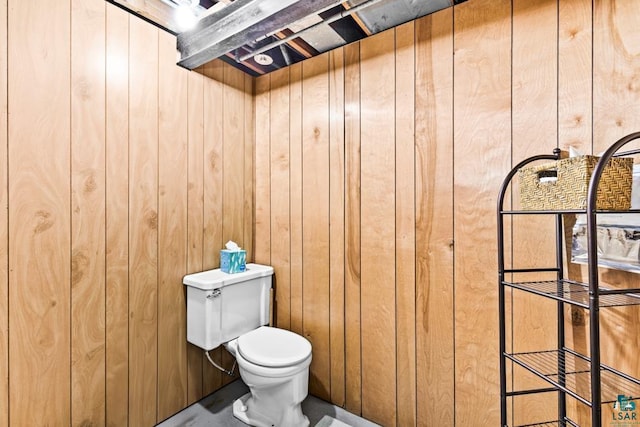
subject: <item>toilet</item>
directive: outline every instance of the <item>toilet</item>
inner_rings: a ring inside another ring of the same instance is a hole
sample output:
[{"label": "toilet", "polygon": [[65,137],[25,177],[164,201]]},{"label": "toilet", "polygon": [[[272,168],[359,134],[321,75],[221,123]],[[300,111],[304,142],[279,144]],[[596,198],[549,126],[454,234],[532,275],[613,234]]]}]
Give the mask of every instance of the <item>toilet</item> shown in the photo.
[{"label": "toilet", "polygon": [[233,415],[248,425],[259,427],[309,427],[309,419],[302,413],[301,404],[308,394],[309,367],[312,359],[311,344],[306,338],[289,331],[267,326],[269,322],[270,296],[273,267],[256,264],[247,264],[245,272],[230,274],[224,273],[219,269],[205,271],[185,276],[183,282],[187,289],[187,340],[207,352],[222,345],[236,358],[241,378],[248,387],[250,391],[233,403]]}]

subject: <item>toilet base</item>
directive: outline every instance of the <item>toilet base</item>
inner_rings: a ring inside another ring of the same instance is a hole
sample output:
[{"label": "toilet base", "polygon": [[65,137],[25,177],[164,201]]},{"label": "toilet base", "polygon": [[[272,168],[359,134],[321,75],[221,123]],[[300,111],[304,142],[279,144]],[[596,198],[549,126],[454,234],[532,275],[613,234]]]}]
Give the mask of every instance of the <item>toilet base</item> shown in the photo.
[{"label": "toilet base", "polygon": [[251,405],[250,398],[251,400],[251,393],[246,393],[246,394],[235,400],[233,404],[233,416],[248,425],[256,427],[307,427],[311,424],[306,416],[302,415],[302,419],[299,419],[292,423],[287,423],[280,425],[274,424],[274,422],[266,417],[250,409]]}]

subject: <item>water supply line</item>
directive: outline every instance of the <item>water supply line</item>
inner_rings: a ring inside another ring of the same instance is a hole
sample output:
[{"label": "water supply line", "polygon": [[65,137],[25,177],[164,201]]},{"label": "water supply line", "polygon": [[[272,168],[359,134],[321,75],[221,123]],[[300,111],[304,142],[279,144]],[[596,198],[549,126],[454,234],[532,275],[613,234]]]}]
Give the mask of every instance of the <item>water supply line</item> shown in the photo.
[{"label": "water supply line", "polygon": [[351,15],[385,0],[368,0],[351,8],[352,9],[345,10],[330,17],[322,21],[301,30],[286,37],[273,42],[257,49],[240,57],[236,57],[236,62],[243,62],[269,50],[275,47],[277,47],[294,39],[301,37],[301,35],[321,26],[330,24]]},{"label": "water supply line", "polygon": [[237,361],[234,361],[234,363],[231,370],[226,370],[215,362],[212,359],[209,354],[209,351],[205,351],[205,354],[210,363],[219,370],[226,374],[230,376],[234,376],[235,366],[236,368]]}]

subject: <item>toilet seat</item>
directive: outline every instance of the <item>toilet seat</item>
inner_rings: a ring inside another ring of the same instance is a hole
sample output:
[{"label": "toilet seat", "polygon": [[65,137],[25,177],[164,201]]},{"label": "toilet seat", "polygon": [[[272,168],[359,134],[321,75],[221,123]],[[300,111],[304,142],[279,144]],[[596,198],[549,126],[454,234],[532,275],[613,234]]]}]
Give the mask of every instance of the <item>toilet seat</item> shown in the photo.
[{"label": "toilet seat", "polygon": [[309,341],[303,337],[292,332],[282,329],[264,326],[247,333],[239,337],[237,349],[241,356],[249,362],[260,366],[276,368],[281,367],[286,367],[298,364],[311,356],[311,345]]}]

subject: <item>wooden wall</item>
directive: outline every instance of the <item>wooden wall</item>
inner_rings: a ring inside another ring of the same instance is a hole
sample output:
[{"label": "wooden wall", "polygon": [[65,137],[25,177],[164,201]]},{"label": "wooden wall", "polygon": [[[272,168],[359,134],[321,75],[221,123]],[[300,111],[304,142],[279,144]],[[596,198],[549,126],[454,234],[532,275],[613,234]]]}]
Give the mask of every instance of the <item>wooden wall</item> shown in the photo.
[{"label": "wooden wall", "polygon": [[[277,324],[303,334],[314,344],[310,392],[386,426],[486,426],[499,424],[497,268],[495,210],[498,187],[511,166],[527,156],[570,146],[595,154],[627,133],[639,130],[640,104],[637,76],[640,65],[640,31],[633,23],[640,12],[640,4],[629,0],[473,0],[256,79],[256,261],[273,264],[276,270]],[[508,313],[513,313],[514,329],[509,331],[509,346],[521,350],[554,347],[555,305],[514,293]],[[639,374],[638,311],[618,309],[602,315],[607,362]],[[512,228],[513,256],[508,261],[525,267],[554,257],[541,249],[554,242],[545,234],[554,228],[538,221],[515,221]],[[556,398],[552,395],[530,400],[518,398],[508,405],[515,425],[554,418]],[[578,348],[585,348],[585,326],[580,313],[566,309],[568,335]],[[607,272],[602,278],[621,287],[638,281],[634,274]],[[519,386],[538,385],[536,379],[510,367],[508,380]],[[633,337],[615,345],[611,342],[621,330]],[[591,421],[578,413],[585,426]]]},{"label": "wooden wall", "polygon": [[[639,129],[640,101],[637,78],[640,61],[639,3],[629,0],[473,0],[255,80],[218,61],[190,73],[175,66],[175,39],[101,0],[60,0],[43,8],[32,2],[0,0],[0,206],[0,301],[0,425],[153,425],[222,385],[225,380],[203,360],[200,350],[185,343],[183,274],[217,266],[217,250],[230,238],[249,249],[249,258],[276,267],[277,324],[305,335],[314,345],[310,392],[387,426],[481,426],[498,424],[497,302],[494,207],[498,185],[509,167],[529,154],[573,146],[596,153],[621,136]],[[602,334],[608,345],[603,360],[640,375],[637,310],[615,309],[603,317]],[[548,316],[549,306],[513,295],[514,330],[509,332],[511,346],[525,348],[548,344],[546,333],[557,326]],[[514,263],[546,259],[536,248],[548,243],[543,233],[525,233],[513,223]],[[542,414],[553,416],[554,401],[513,401],[513,420],[524,425]],[[570,340],[578,347],[586,347],[584,313],[567,310]],[[605,271],[603,279],[619,287],[637,282],[636,275]],[[534,380],[513,369],[509,381],[527,385]],[[588,416],[572,406],[582,424],[589,424]],[[228,364],[228,357],[219,350],[213,356]],[[532,222],[528,226],[538,231],[546,226]],[[630,338],[614,344],[621,332]]]},{"label": "wooden wall", "polygon": [[0,425],[74,425],[151,426],[221,386],[223,378],[204,361],[200,351],[186,343],[183,274],[218,266],[218,251],[226,240],[233,239],[252,252],[253,202],[253,79],[218,61],[192,73],[175,66],[175,38],[101,0],[64,0],[42,4],[9,0],[0,2],[0,206],[0,367]]}]

